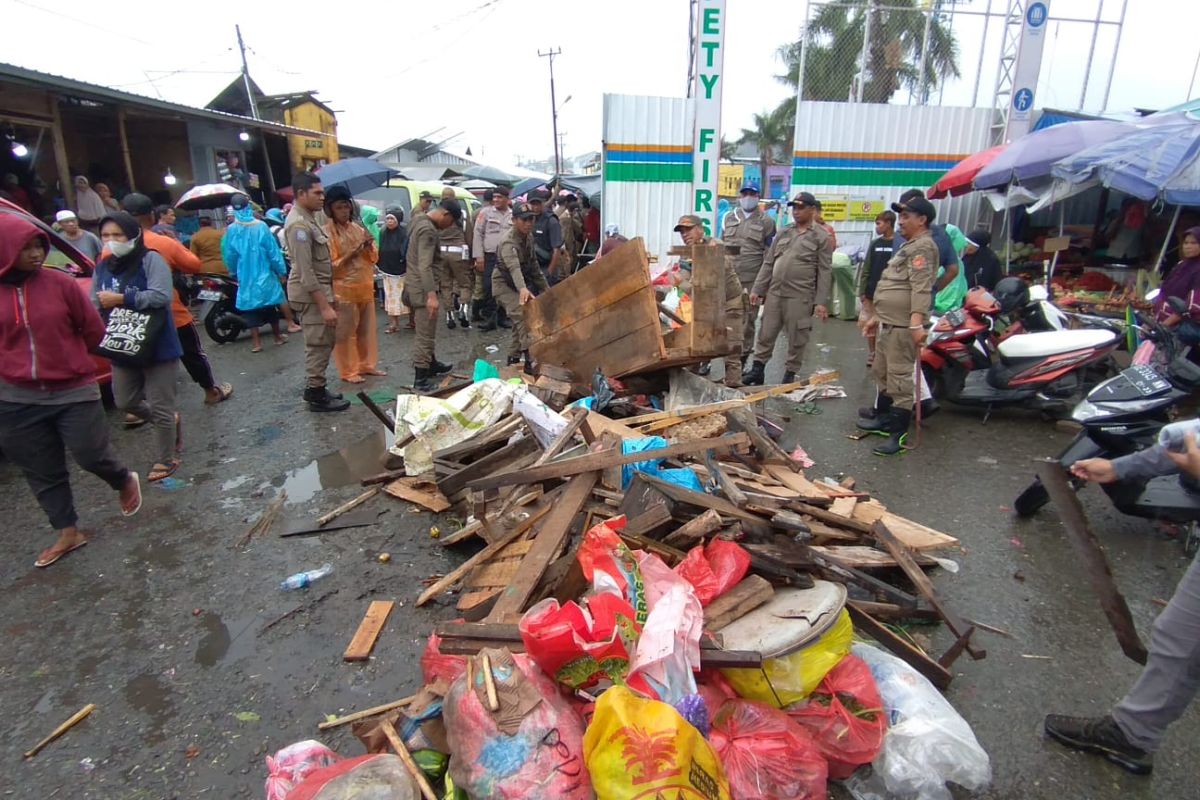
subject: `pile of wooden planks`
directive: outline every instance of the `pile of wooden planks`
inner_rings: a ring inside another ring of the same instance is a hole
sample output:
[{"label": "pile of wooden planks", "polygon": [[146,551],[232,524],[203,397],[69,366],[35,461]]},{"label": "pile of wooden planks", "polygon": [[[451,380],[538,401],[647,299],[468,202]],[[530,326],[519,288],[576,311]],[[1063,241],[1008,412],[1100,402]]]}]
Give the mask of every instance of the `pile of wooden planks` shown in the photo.
[{"label": "pile of wooden planks", "polygon": [[[457,587],[456,611],[473,625],[440,626],[444,652],[469,653],[485,647],[521,648],[516,625],[524,611],[543,598],[576,599],[588,589],[575,556],[585,531],[601,521],[624,516],[623,539],[631,548],[649,550],[674,566],[693,548],[717,536],[737,541],[751,554],[751,574],[706,609],[705,663],[724,666],[751,666],[761,662],[760,654],[722,652],[719,630],[768,600],[778,586],[809,587],[814,577],[847,584],[852,614],[860,629],[915,666],[941,687],[950,681],[949,665],[964,651],[977,659],[985,655],[970,638],[978,626],[947,609],[923,571],[938,563],[926,553],[957,546],[958,539],[888,510],[882,502],[857,489],[852,478],[837,484],[809,478],[757,424],[748,424],[763,399],[817,382],[811,379],[729,401],[617,419],[577,408],[567,411],[568,426],[544,449],[515,415],[466,443],[435,454],[437,493],[472,519],[464,528],[438,540],[446,547],[477,538],[484,546],[456,569],[432,583],[416,601],[422,606]],[[954,636],[954,646],[939,658],[930,657],[890,629],[891,621],[943,619]],[[640,471],[623,485],[622,467],[654,459],[664,468],[689,467],[710,491],[700,492]],[[668,442],[658,450],[624,453],[622,442],[660,435]]]}]

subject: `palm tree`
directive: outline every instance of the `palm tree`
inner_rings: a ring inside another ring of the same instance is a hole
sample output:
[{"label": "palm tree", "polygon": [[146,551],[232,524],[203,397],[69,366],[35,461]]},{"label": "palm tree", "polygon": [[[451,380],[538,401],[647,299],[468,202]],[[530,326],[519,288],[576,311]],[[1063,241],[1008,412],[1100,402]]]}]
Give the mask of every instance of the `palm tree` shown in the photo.
[{"label": "palm tree", "polygon": [[739,144],[750,143],[757,149],[759,156],[761,188],[765,193],[768,180],[768,169],[771,164],[780,163],[782,158],[786,164],[786,152],[790,148],[793,131],[794,117],[781,113],[786,109],[782,106],[772,111],[753,114],[753,128],[742,128]]},{"label": "palm tree", "polygon": [[725,162],[731,162],[736,153],[737,143],[729,140],[723,134],[720,139],[719,160]]},{"label": "palm tree", "polygon": [[[934,0],[926,54],[925,81],[921,82],[920,69],[921,53],[925,37],[924,0],[888,0],[886,7],[881,7],[879,0],[841,0],[839,5],[823,5],[806,27],[807,51],[805,55],[804,100],[840,101],[852,99],[856,81],[864,78],[863,97],[864,102],[887,103],[902,86],[915,92],[925,89],[921,102],[943,81],[960,75],[958,64],[959,48],[952,32],[944,23],[939,10],[956,0]],[[776,78],[795,88],[798,84],[802,45],[799,41],[780,47],[777,53],[788,69]],[[864,28],[868,15],[871,22],[865,76],[860,76]]]}]

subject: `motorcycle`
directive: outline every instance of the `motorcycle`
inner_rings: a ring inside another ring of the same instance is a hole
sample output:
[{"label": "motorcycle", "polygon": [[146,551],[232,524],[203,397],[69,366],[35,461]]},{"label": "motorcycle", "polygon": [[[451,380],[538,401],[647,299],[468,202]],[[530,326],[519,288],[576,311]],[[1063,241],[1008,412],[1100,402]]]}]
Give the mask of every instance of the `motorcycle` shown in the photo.
[{"label": "motorcycle", "polygon": [[[1136,364],[1098,385],[1073,409],[1072,418],[1083,426],[1075,438],[1057,458],[1065,469],[1078,461],[1093,458],[1118,458],[1155,445],[1163,427],[1170,423],[1173,409],[1200,387],[1200,367],[1178,353],[1174,335],[1154,322],[1150,327],[1150,339],[1160,351],[1146,360],[1162,355],[1158,368],[1148,363]],[[1118,481],[1100,485],[1118,511],[1131,516],[1191,524],[1185,550],[1192,555],[1200,544],[1200,534],[1195,523],[1200,519],[1200,488],[1190,479],[1168,474],[1145,481]],[[1049,501],[1049,496],[1037,478],[1014,500],[1014,511],[1021,517],[1031,516]],[[1072,477],[1069,482],[1077,490],[1085,481]]]},{"label": "motorcycle", "polygon": [[238,282],[228,275],[214,274],[198,274],[191,280],[193,298],[202,303],[198,316],[203,320],[204,328],[211,339],[219,345],[235,341],[249,327],[237,310],[236,301]]}]

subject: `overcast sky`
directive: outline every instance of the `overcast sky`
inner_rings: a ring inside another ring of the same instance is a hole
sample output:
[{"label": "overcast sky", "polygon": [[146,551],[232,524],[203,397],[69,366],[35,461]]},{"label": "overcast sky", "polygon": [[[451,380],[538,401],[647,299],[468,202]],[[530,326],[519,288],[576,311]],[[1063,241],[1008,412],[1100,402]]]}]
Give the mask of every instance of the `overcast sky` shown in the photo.
[{"label": "overcast sky", "polygon": [[[235,77],[240,66],[233,24],[241,24],[252,75],[267,94],[312,89],[338,112],[340,140],[350,145],[381,149],[411,136],[455,137],[448,147],[504,167],[519,157],[545,158],[552,153],[547,59],[538,57],[538,49],[562,48],[555,66],[560,125],[568,156],[600,149],[603,93],[683,96],[687,74],[688,0],[563,0],[538,4],[508,0],[329,4],[320,2],[160,5],[109,0],[100,5],[38,0],[0,0],[7,35],[0,58],[18,65],[193,105],[203,105]],[[1195,0],[1131,0],[1107,108],[1117,113],[1137,107],[1163,108],[1186,100],[1200,48],[1200,3]],[[773,76],[783,70],[775,49],[797,37],[807,12],[805,2],[763,3],[752,0],[728,0],[723,118],[724,133],[733,140],[756,112],[774,107],[788,92]],[[1036,106],[1079,107],[1092,25],[1062,22],[1050,24]],[[996,20],[982,49],[983,18],[959,14],[952,25],[960,41],[962,78],[944,88],[943,103],[971,105],[980,51],[984,56],[978,104],[991,104],[1000,36]],[[1112,58],[1115,28],[1108,26],[1099,33],[1084,109],[1099,110]],[[1095,18],[1100,0],[1050,0],[1051,17]],[[1102,16],[1115,21],[1123,0],[1106,0]],[[960,6],[968,11],[985,11],[989,0],[973,0]],[[997,10],[1008,0],[991,0]]]}]

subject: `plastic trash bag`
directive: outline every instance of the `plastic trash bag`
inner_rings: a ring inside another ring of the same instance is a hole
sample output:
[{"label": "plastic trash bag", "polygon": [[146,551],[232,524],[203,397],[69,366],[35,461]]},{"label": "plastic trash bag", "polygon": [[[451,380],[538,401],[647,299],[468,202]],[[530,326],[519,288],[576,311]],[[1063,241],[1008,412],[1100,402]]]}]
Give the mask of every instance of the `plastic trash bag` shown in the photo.
[{"label": "plastic trash bag", "polygon": [[406,473],[412,477],[433,470],[432,453],[466,441],[496,422],[509,412],[518,386],[495,379],[487,379],[466,387],[445,399],[408,394],[398,395],[395,417],[397,442],[413,435],[414,440],[398,453],[393,445],[392,452],[404,456]]},{"label": "plastic trash bag", "polygon": [[361,800],[365,798],[386,798],[390,800],[419,800],[421,792],[398,756],[387,754],[374,754],[344,760],[311,773],[286,796],[286,800]]},{"label": "plastic trash bag", "polygon": [[[637,439],[627,439],[622,441],[622,454],[627,455],[664,448],[669,445],[665,438],[658,436],[651,436]],[[635,472],[644,472],[651,475],[657,475],[661,459],[651,458],[645,461],[626,464],[621,467],[622,473],[622,489],[628,489]]]},{"label": "plastic trash bag", "polygon": [[809,734],[785,713],[765,705],[744,700],[726,700],[714,714],[709,737],[722,762],[734,800],[823,800],[827,795],[827,771],[825,761]]},{"label": "plastic trash bag", "polygon": [[624,681],[628,673],[635,642],[640,629],[636,622],[636,612],[623,597],[605,592],[586,598],[584,607],[572,601],[560,606],[556,599],[549,598],[536,604],[525,612],[519,624],[519,630],[527,653],[544,673],[570,688],[586,688],[605,678],[614,682]]},{"label": "plastic trash bag", "polygon": [[499,379],[500,375],[497,367],[484,359],[475,359],[473,375],[473,382],[478,382],[490,379]]},{"label": "plastic trash bag", "polygon": [[853,626],[847,612],[843,610],[834,625],[813,643],[789,655],[764,660],[761,669],[724,669],[722,673],[741,697],[766,703],[777,708],[784,708],[809,696],[825,676],[850,650],[853,638]]},{"label": "plastic trash bag", "polygon": [[596,411],[603,411],[612,401],[616,397],[601,368],[598,366],[592,377],[592,396],[594,400],[594,404],[590,407]]},{"label": "plastic trash bag", "polygon": [[464,656],[442,654],[439,649],[441,638],[436,633],[432,633],[420,658],[420,665],[425,684],[431,684],[439,678],[444,679],[447,684],[451,683],[466,672],[466,660]]},{"label": "plastic trash bag", "polygon": [[695,672],[700,668],[700,639],[703,627],[703,610],[690,584],[671,570],[657,555],[638,550],[635,555],[644,584],[648,615],[637,640],[627,682],[630,687],[648,696],[674,705],[682,702],[685,697],[696,694]]},{"label": "plastic trash bag", "polygon": [[929,681],[900,659],[869,645],[855,644],[852,653],[867,664],[877,684],[890,725],[879,754],[873,762],[873,773],[868,779],[855,781],[852,791],[861,800],[880,798],[900,798],[904,800],[952,800],[946,782],[952,782],[970,790],[979,790],[991,781],[990,760],[964,719]]},{"label": "plastic trash bag", "polygon": [[556,684],[523,655],[514,655],[513,659],[517,673],[497,676],[501,680],[524,683],[523,689],[532,688],[541,699],[521,718],[514,734],[505,734],[491,713],[480,700],[484,679],[480,669],[455,681],[445,699],[444,710],[447,735],[451,753],[449,772],[455,786],[474,798],[561,798],[565,800],[590,800],[592,789],[583,757],[583,722],[558,692]]},{"label": "plastic trash bag", "polygon": [[268,775],[265,785],[265,800],[286,800],[290,792],[309,775],[317,770],[337,763],[342,759],[337,753],[319,742],[312,740],[306,740],[291,744],[265,759]]},{"label": "plastic trash bag", "polygon": [[725,539],[715,538],[706,546],[696,545],[673,570],[691,584],[702,606],[706,606],[715,599],[736,585],[746,574],[750,565],[750,557],[746,550],[736,543]]},{"label": "plastic trash bag", "polygon": [[538,442],[543,448],[547,448],[568,425],[567,419],[549,407],[523,384],[516,389],[513,400],[513,412],[520,414]]},{"label": "plastic trash bag", "polygon": [[887,720],[878,689],[867,665],[854,655],[847,655],[822,680],[809,699],[786,710],[789,716],[809,731],[829,766],[829,778],[846,779],[860,766],[871,762],[879,753],[887,727]]},{"label": "plastic trash bag", "polygon": [[614,686],[600,696],[592,719],[583,738],[584,757],[597,800],[629,800],[633,798],[669,797],[690,800],[732,800],[728,782],[717,754],[696,728],[687,722],[669,704],[641,697],[623,686]]}]

